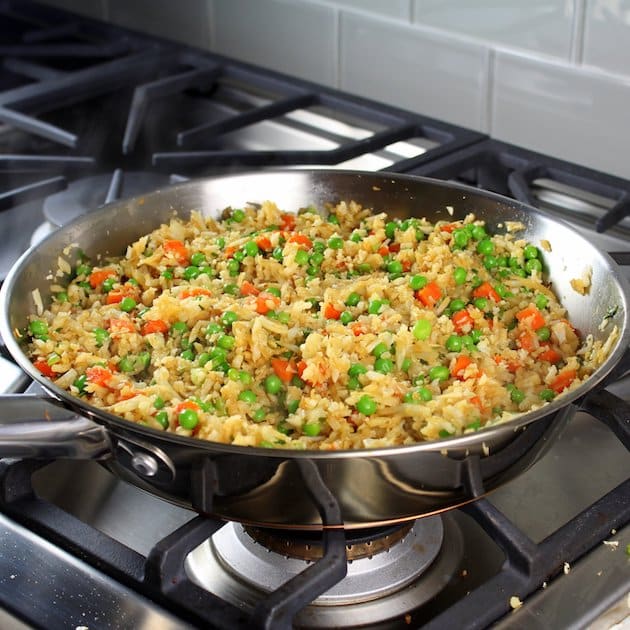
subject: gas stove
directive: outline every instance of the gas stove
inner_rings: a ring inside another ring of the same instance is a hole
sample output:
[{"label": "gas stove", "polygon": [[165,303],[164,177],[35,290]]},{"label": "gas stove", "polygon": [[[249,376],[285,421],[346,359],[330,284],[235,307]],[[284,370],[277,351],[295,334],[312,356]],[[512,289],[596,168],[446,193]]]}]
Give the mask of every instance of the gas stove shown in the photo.
[{"label": "gas stove", "polygon": [[[332,529],[320,533],[268,530],[215,520],[178,507],[123,482],[94,461],[2,459],[0,465],[0,622],[47,628],[208,627],[488,627],[585,627],[606,613],[611,624],[629,614],[625,598],[630,588],[626,546],[630,541],[630,422],[603,391],[578,411],[546,455],[514,481],[462,508],[405,524],[355,531]],[[27,2],[5,1],[0,6],[0,147],[0,281],[24,249],[69,220],[107,202],[191,178],[243,170],[302,166],[401,172],[459,181],[523,200],[573,224],[630,272],[630,182],[488,138],[478,133],[197,50],[175,45]],[[27,394],[38,391],[8,357],[0,358],[1,391]],[[609,391],[630,402],[629,357],[609,381]]]}]

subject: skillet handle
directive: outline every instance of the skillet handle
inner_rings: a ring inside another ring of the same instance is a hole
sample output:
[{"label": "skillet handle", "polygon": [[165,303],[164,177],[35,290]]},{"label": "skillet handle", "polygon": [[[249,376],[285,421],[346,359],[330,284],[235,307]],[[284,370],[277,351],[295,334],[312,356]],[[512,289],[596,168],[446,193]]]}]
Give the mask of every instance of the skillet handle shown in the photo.
[{"label": "skillet handle", "polygon": [[42,396],[21,394],[0,396],[0,457],[22,457],[40,459],[64,458],[81,459],[102,459],[112,454],[112,448],[108,433],[104,427],[62,406],[53,398]]}]

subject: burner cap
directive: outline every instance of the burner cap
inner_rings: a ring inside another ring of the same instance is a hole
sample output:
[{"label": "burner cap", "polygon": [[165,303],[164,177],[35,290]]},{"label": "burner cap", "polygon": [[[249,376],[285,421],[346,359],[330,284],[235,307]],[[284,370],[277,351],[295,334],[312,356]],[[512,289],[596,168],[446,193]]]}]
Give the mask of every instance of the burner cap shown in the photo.
[{"label": "burner cap", "polygon": [[[56,226],[62,226],[79,216],[87,213],[104,204],[112,179],[112,174],[102,174],[83,178],[73,181],[66,189],[48,196],[45,200],[43,206],[43,211],[47,220]],[[122,175],[122,185],[120,198],[127,198],[146,193],[170,183],[169,176],[164,174],[138,171],[125,171]]]}]

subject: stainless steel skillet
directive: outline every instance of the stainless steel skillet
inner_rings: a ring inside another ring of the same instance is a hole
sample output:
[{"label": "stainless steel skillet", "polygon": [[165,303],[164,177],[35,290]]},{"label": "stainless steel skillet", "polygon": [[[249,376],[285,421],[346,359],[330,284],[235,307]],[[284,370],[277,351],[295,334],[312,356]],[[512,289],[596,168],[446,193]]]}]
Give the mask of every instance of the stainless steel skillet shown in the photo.
[{"label": "stainless steel skillet", "polygon": [[[70,223],[24,254],[9,273],[0,293],[0,333],[17,363],[49,392],[50,397],[0,396],[0,454],[43,458],[72,457],[100,459],[108,468],[135,485],[201,512],[268,527],[315,529],[323,527],[367,527],[427,515],[467,502],[514,477],[534,462],[573,414],[578,403],[598,388],[624,355],[630,339],[627,286],[614,263],[570,227],[518,202],[460,185],[407,176],[341,171],[291,171],[264,172],[193,181],[100,208]],[[18,335],[34,308],[31,291],[38,288],[45,303],[50,296],[48,273],[56,268],[60,251],[75,242],[92,258],[123,253],[127,244],[171,218],[174,211],[185,218],[193,209],[213,216],[229,205],[234,207],[270,199],[286,210],[349,199],[398,217],[425,216],[431,220],[462,218],[471,211],[488,223],[490,231],[502,231],[506,221],[521,221],[526,226],[522,236],[537,244],[544,238],[552,243],[552,251],[544,255],[551,283],[580,333],[604,339],[616,325],[620,337],[605,363],[579,388],[545,407],[504,424],[461,437],[394,448],[337,452],[268,450],[224,445],[163,433],[111,415],[69,395],[40,374],[23,352]],[[570,279],[581,276],[587,266],[592,267],[592,288],[584,297],[571,288]],[[618,413],[629,413],[619,400]],[[599,327],[608,314],[607,327]]]}]

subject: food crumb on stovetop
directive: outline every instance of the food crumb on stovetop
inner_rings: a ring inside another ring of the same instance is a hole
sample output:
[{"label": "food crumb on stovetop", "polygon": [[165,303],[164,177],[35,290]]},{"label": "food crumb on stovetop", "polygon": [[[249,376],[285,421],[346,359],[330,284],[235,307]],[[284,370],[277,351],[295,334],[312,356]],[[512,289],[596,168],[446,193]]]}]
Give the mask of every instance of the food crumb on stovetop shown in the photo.
[{"label": "food crumb on stovetop", "polygon": [[592,267],[588,266],[584,271],[580,278],[575,278],[570,280],[570,284],[574,291],[581,295],[585,295],[589,293],[590,288],[592,279]]},{"label": "food crumb on stovetop", "polygon": [[614,551],[615,550],[619,547],[619,541],[608,541],[606,540],[602,543]]},{"label": "food crumb on stovetop", "polygon": [[518,596],[512,596],[509,601],[511,608],[515,610],[521,607],[523,603]]},{"label": "food crumb on stovetop", "polygon": [[571,568],[569,563],[567,562],[565,562],[563,568],[564,574],[566,575],[570,572]]},{"label": "food crumb on stovetop", "polygon": [[410,614],[406,614],[404,618],[406,624],[409,625],[411,624],[412,618]]}]

